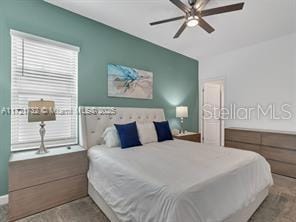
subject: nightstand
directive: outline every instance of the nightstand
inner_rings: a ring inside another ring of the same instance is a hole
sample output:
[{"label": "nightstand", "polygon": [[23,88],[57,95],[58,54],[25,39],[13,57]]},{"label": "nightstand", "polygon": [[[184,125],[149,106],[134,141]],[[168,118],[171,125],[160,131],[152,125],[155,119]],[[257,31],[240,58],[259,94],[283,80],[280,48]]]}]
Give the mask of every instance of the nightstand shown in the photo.
[{"label": "nightstand", "polygon": [[79,146],[70,146],[72,147],[51,148],[47,154],[36,154],[36,150],[32,151],[25,151],[12,153],[9,162],[9,211],[8,215],[9,221],[13,221],[17,219],[25,217],[68,202],[87,196],[87,176],[88,164],[87,151]]},{"label": "nightstand", "polygon": [[201,136],[200,133],[192,132],[185,132],[187,133],[175,135],[174,138],[182,140],[185,140],[195,142],[199,142],[200,144],[201,140]]}]

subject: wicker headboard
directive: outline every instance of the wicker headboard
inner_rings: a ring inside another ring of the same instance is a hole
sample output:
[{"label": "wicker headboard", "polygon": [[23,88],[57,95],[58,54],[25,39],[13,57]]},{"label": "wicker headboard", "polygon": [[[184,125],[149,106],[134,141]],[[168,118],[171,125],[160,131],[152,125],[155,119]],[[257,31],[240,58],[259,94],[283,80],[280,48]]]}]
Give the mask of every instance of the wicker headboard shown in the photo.
[{"label": "wicker headboard", "polygon": [[[113,107],[80,107],[79,109],[80,113],[79,117],[79,140],[81,146],[87,149],[95,145],[102,144],[103,141],[102,136],[103,133],[106,128],[113,125],[114,123],[118,124],[122,124],[131,122],[136,121],[141,122],[164,121],[165,119],[164,110],[155,108],[135,108]],[[115,111],[108,114],[101,113],[105,110],[109,110]]]}]

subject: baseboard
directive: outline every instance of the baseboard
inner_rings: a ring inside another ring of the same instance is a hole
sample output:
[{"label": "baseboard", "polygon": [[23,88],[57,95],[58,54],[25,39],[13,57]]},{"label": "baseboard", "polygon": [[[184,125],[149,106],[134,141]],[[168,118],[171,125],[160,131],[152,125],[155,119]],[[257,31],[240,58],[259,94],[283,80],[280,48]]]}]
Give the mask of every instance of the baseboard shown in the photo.
[{"label": "baseboard", "polygon": [[0,196],[0,205],[3,205],[8,204],[8,195],[2,195],[4,196]]}]

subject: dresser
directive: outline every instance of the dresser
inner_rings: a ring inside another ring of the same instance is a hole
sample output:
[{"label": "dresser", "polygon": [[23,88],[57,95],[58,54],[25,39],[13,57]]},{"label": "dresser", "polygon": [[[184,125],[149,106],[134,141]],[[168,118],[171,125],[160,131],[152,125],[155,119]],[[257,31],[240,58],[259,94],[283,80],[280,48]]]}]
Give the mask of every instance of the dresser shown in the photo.
[{"label": "dresser", "polygon": [[265,157],[271,166],[272,172],[278,174],[291,177],[296,178],[296,132],[289,132],[269,130],[252,129],[240,128],[225,128],[225,147],[229,147],[253,151],[258,153]]},{"label": "dresser", "polygon": [[193,142],[199,142],[200,144],[201,140],[201,136],[200,133],[194,132],[185,132],[187,133],[175,135],[174,138],[178,139],[185,140]]},{"label": "dresser", "polygon": [[28,151],[12,153],[9,162],[9,210],[8,215],[9,221],[13,221],[17,219],[25,217],[68,202],[87,196],[87,175],[88,164],[87,151],[79,146],[73,146],[71,147],[66,147],[49,149],[49,153],[45,154],[36,154],[36,151]]}]

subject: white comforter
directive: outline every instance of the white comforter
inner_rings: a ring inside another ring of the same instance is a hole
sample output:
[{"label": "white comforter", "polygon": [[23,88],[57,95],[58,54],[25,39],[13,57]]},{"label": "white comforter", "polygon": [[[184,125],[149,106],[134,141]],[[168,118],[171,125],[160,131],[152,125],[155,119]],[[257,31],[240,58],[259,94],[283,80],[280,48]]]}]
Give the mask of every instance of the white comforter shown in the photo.
[{"label": "white comforter", "polygon": [[269,165],[263,157],[253,152],[218,147],[178,140],[157,143],[153,143],[138,147],[126,149],[114,148],[105,148],[101,146],[95,146],[89,150],[90,164],[88,175],[89,181],[113,210],[121,221],[144,222],[214,222],[222,221],[251,202],[260,191],[273,184]]}]

